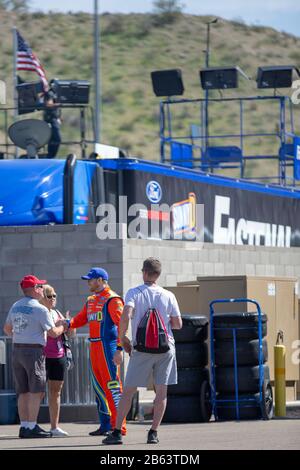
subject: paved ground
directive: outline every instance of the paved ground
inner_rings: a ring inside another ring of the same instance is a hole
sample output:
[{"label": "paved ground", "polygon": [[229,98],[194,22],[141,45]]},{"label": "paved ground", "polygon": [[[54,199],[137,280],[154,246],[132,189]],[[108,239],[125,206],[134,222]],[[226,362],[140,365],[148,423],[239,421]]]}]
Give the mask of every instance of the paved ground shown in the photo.
[{"label": "paved ground", "polygon": [[[60,449],[95,450],[148,450],[152,451],[156,449],[173,451],[186,450],[209,450],[222,449],[226,450],[281,449],[291,450],[300,449],[300,420],[299,416],[285,419],[274,419],[270,421],[212,422],[204,424],[163,424],[159,432],[160,444],[150,446],[145,443],[147,431],[150,427],[150,422],[132,422],[128,424],[128,434],[124,439],[124,446],[102,446],[100,437],[88,437],[88,432],[95,429],[95,424],[63,423],[62,427],[69,432],[70,437],[29,440],[17,439],[19,425],[0,425],[0,449],[18,450],[23,449],[56,450]],[[43,426],[46,430],[48,426]]]}]

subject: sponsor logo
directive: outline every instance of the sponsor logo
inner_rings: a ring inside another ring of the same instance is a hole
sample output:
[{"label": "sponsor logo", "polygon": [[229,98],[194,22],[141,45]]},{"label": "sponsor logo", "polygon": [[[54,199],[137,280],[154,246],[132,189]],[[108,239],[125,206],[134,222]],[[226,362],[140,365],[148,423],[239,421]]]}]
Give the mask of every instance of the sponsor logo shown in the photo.
[{"label": "sponsor logo", "polygon": [[107,388],[110,390],[115,389],[119,389],[120,387],[119,381],[115,380],[113,381],[107,382]]},{"label": "sponsor logo", "polygon": [[242,218],[237,220],[230,216],[230,197],[219,196],[215,196],[214,227],[213,238],[213,242],[219,244],[225,244],[250,245],[276,247],[290,247],[291,241],[291,227],[287,226],[249,220]]},{"label": "sponsor logo", "polygon": [[188,198],[175,203],[170,208],[167,204],[157,205],[152,205],[150,210],[148,209],[140,209],[139,215],[141,219],[145,219],[151,221],[152,225],[152,230],[155,226],[156,221],[156,233],[159,234],[159,223],[161,223],[162,233],[163,238],[170,238],[192,240],[196,238],[196,195],[193,193],[189,193]]},{"label": "sponsor logo", "polygon": [[97,319],[97,313],[91,313],[87,314],[88,323],[89,322],[98,320]]},{"label": "sponsor logo", "polygon": [[4,206],[0,206],[0,215],[3,214],[4,214]]},{"label": "sponsor logo", "polygon": [[98,311],[97,314],[97,321],[100,321],[98,322],[102,321],[103,315],[102,316],[102,311]]},{"label": "sponsor logo", "polygon": [[178,202],[172,205],[171,210],[173,236],[176,238],[177,236],[185,234],[185,238],[195,239],[196,234],[196,195],[193,193],[189,193],[188,199]]},{"label": "sponsor logo", "polygon": [[161,187],[159,183],[155,181],[149,181],[146,187],[146,194],[149,201],[155,204],[156,203],[160,202],[160,201],[162,197],[162,191]]},{"label": "sponsor logo", "polygon": [[86,223],[89,219],[88,215],[86,214],[87,210],[86,207],[83,206],[79,206],[77,209],[76,215],[75,216],[77,220],[86,221]]},{"label": "sponsor logo", "polygon": [[88,322],[94,321],[98,321],[98,322],[102,321],[103,316],[102,315],[102,311],[97,311],[99,312],[88,313],[87,316]]}]

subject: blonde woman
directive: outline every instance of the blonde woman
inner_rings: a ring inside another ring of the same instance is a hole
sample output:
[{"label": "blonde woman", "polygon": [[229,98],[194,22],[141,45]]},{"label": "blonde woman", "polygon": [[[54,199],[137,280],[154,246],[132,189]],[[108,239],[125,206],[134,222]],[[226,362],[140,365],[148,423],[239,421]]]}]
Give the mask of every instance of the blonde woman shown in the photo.
[{"label": "blonde woman", "polygon": [[[49,408],[51,427],[50,431],[53,437],[64,437],[69,436],[67,432],[61,429],[58,425],[59,421],[61,392],[64,381],[64,376],[67,366],[67,360],[63,344],[63,340],[62,336],[55,338],[48,336],[46,345],[44,348],[44,353],[46,357],[46,368],[48,384]],[[48,308],[49,311],[55,324],[60,324],[59,322],[66,318],[56,309],[57,295],[54,288],[48,284],[43,286],[44,296],[40,301],[41,304]]]}]

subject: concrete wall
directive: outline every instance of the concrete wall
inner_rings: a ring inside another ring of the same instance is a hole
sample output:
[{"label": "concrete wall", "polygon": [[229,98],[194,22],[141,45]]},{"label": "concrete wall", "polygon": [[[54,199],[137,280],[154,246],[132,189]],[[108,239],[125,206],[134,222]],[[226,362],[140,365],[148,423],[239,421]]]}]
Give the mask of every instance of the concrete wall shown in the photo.
[{"label": "concrete wall", "polygon": [[88,293],[86,281],[81,280],[80,276],[86,273],[93,266],[103,266],[111,275],[111,284],[116,291],[122,293],[123,289],[122,261],[122,241],[118,240],[101,241],[96,236],[95,225],[77,226],[60,226],[17,227],[0,227],[0,333],[10,306],[22,295],[19,285],[20,279],[27,274],[33,274],[43,279],[47,279],[55,288],[58,294],[58,308],[64,312],[69,309],[73,314],[79,311],[83,305]]},{"label": "concrete wall", "polygon": [[163,267],[163,272],[160,279],[160,284],[164,286],[176,286],[177,282],[195,280],[197,276],[247,275],[270,276],[280,276],[297,277],[300,281],[300,248],[272,248],[248,246],[238,246],[192,243],[173,241],[127,240],[124,244],[124,254],[123,261],[124,277],[123,281],[125,290],[141,280],[141,275],[140,271],[143,259],[149,256],[156,256],[161,260]]},{"label": "concrete wall", "polygon": [[91,224],[84,226],[48,226],[26,227],[0,227],[0,326],[1,330],[9,308],[21,295],[18,285],[20,279],[25,275],[31,273],[48,280],[58,292],[58,307],[63,311],[70,310],[73,315],[82,307],[88,292],[86,283],[80,279],[81,275],[89,270],[91,266],[101,265],[109,271],[111,287],[122,295],[127,289],[141,282],[141,273],[142,261],[149,256],[158,257],[162,262],[164,269],[159,284],[167,286],[175,286],[178,281],[195,280],[197,275],[231,275],[235,274],[262,275],[293,276],[300,278],[300,249],[294,248],[289,249],[190,243],[175,241],[137,240],[99,240],[96,235],[96,225]]}]

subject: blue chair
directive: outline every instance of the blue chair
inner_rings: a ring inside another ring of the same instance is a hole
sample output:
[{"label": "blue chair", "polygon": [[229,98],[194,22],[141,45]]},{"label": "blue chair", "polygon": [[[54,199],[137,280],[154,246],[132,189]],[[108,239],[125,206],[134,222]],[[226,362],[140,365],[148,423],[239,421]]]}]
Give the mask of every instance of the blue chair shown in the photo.
[{"label": "blue chair", "polygon": [[202,154],[201,169],[206,170],[209,168],[212,170],[215,168],[240,168],[242,176],[243,172],[243,157],[242,152],[240,148],[236,146],[211,146],[206,149]]},{"label": "blue chair", "polygon": [[284,160],[288,159],[289,160],[292,158],[294,158],[294,143],[285,143],[287,144],[282,144],[279,149],[279,158],[280,160]]},{"label": "blue chair", "polygon": [[193,168],[193,147],[192,145],[174,141],[173,140],[170,144],[171,154],[171,163],[175,165],[184,167],[189,168]]}]

